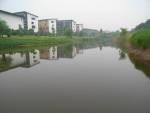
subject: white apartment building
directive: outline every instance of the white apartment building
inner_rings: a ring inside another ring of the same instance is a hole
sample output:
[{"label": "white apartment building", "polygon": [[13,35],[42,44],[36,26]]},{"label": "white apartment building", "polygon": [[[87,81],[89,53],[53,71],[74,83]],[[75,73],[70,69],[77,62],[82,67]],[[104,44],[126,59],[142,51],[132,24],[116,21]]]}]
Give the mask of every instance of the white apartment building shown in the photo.
[{"label": "white apartment building", "polygon": [[1,10],[0,11],[0,19],[5,21],[9,27],[10,29],[17,30],[20,28],[24,28],[23,19],[22,17],[12,13]]},{"label": "white apartment building", "polygon": [[39,26],[39,31],[43,33],[47,33],[56,34],[57,32],[57,19],[42,19],[44,20],[39,20],[38,24]]},{"label": "white apartment building", "polygon": [[57,32],[57,19],[49,19],[49,32],[53,34],[56,34]]},{"label": "white apartment building", "polygon": [[76,22],[72,20],[72,30],[75,34],[76,30]]},{"label": "white apartment building", "polygon": [[23,17],[24,24],[24,28],[28,30],[32,29],[35,31],[33,32],[38,32],[38,16],[35,15],[28,12],[23,11],[21,12],[16,12],[15,14]]},{"label": "white apartment building", "polygon": [[83,29],[83,24],[76,24],[76,32],[81,32]]}]

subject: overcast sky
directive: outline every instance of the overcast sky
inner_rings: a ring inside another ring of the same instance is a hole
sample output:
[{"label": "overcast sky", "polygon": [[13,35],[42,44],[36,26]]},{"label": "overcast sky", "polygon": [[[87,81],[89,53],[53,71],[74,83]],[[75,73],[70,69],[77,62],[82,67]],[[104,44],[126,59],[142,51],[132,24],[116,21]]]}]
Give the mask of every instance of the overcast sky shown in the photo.
[{"label": "overcast sky", "polygon": [[28,11],[35,14],[39,16],[39,19],[51,18],[66,19],[72,19],[78,22],[79,23],[83,23],[85,28],[91,28],[98,29],[102,28],[105,30],[117,30],[122,27],[124,27],[130,29],[134,27],[138,24],[145,21],[150,18],[150,0],[0,0],[0,9],[12,12],[24,11]]}]

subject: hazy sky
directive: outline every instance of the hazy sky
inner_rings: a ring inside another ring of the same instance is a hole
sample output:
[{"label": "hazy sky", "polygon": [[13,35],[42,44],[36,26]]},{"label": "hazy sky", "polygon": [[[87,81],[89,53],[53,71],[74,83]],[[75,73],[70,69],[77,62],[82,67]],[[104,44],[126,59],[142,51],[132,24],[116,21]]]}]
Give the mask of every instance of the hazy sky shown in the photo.
[{"label": "hazy sky", "polygon": [[51,18],[66,19],[73,19],[79,23],[83,23],[85,28],[93,28],[98,29],[102,28],[105,30],[116,30],[122,27],[128,28],[130,29],[134,27],[138,24],[145,21],[150,18],[150,0],[0,0],[0,9],[12,12],[23,11],[28,11],[35,14],[39,16],[39,19]]}]

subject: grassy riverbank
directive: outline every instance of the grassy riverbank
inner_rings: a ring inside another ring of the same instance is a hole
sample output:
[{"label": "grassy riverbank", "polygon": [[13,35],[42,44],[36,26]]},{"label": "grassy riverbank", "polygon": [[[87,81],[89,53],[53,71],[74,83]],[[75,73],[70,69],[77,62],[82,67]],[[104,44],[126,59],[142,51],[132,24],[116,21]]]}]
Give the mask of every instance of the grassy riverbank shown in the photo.
[{"label": "grassy riverbank", "polygon": [[130,39],[132,45],[138,48],[146,49],[150,49],[150,29],[145,29],[143,30],[138,31],[134,33],[133,34],[131,38],[130,37],[131,41]]},{"label": "grassy riverbank", "polygon": [[13,36],[9,38],[0,38],[0,47],[9,47],[24,46],[35,46],[50,45],[56,45],[60,44],[73,43],[79,43],[81,40],[81,38],[79,37],[68,38],[64,37],[56,37],[40,36],[20,36],[22,37],[18,36]]},{"label": "grassy riverbank", "polygon": [[135,59],[142,61],[146,63],[150,64],[150,29],[146,29],[144,30],[145,29],[134,32],[130,32],[123,36],[121,36],[118,38],[119,46],[125,50],[130,54],[135,57]]},{"label": "grassy riverbank", "polygon": [[70,45],[78,45],[82,44],[95,43],[97,42],[95,38],[79,37],[75,37],[71,38],[67,37],[56,37],[40,36],[13,36],[9,38],[0,38],[0,53],[17,52],[27,51],[31,51],[35,49],[47,48],[48,47],[56,45],[56,46],[72,44]]}]

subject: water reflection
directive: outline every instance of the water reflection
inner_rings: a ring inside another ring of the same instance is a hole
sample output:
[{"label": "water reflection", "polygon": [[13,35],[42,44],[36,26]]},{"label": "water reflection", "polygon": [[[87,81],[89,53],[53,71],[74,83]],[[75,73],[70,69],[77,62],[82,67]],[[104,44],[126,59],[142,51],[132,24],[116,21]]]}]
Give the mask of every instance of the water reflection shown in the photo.
[{"label": "water reflection", "polygon": [[73,58],[78,54],[83,54],[83,50],[82,47],[78,46],[74,46],[70,44],[69,45],[61,46],[55,46],[43,49],[37,50],[38,49],[31,51],[33,52],[24,52],[9,54],[10,53],[2,54],[0,56],[0,72],[8,70],[13,68],[22,67],[31,67],[36,65],[40,63],[40,59],[49,60],[58,60],[60,58]]},{"label": "water reflection", "polygon": [[1,54],[0,57],[0,72],[2,71],[11,69],[17,67],[30,67],[39,63],[40,62],[39,59],[39,50],[34,50],[33,52],[17,53],[10,54],[6,53],[7,54]]},{"label": "water reflection", "polygon": [[47,49],[41,49],[40,52],[40,59],[53,60],[57,60],[58,59],[57,52],[58,47],[56,46],[52,47],[51,47]]},{"label": "water reflection", "polygon": [[[28,68],[36,65],[40,63],[40,59],[43,60],[57,60],[61,58],[67,58],[71,59],[78,55],[79,54],[83,54],[84,49],[94,48],[98,47],[100,51],[103,51],[103,44],[99,44],[93,43],[91,44],[87,43],[89,44],[82,43],[84,44],[76,45],[76,46],[71,44],[58,46],[54,46],[41,49],[38,50],[36,49],[32,51],[21,52],[13,53],[6,53],[0,54],[0,72],[7,71],[7,70],[15,68],[20,67]],[[128,55],[131,61],[135,66],[135,68],[145,73],[145,75],[149,76],[150,78],[150,66],[144,63],[143,62],[136,59],[135,56],[131,55]],[[127,54],[121,49],[120,48],[118,52],[119,58],[119,60],[123,60],[127,59]],[[111,45],[113,45],[112,43]]]},{"label": "water reflection", "polygon": [[[11,71],[0,73],[0,113],[18,113],[21,111],[36,113],[62,113],[60,112],[67,113],[73,112],[82,113],[121,113],[124,111],[123,113],[148,113],[150,101],[149,97],[150,93],[150,88],[149,79],[143,75],[148,74],[145,70],[145,74],[138,71],[134,68],[127,55],[122,51],[118,49],[110,47],[105,47],[100,51],[101,46],[97,44],[98,45],[69,45],[48,47],[43,49],[35,50],[27,52],[21,52],[10,54],[6,53],[0,55],[0,67],[1,71],[8,70],[12,68],[21,67],[25,68],[28,67],[33,67],[26,69],[15,69]],[[144,71],[143,68],[139,68],[139,66],[135,66],[139,70]],[[132,62],[137,65],[133,58]],[[51,62],[51,60],[60,60],[56,61]],[[94,48],[92,49],[84,49],[86,48]],[[134,58],[130,54],[129,57]],[[125,59],[122,61],[118,60],[120,59]],[[147,71],[149,68],[147,66]]]},{"label": "water reflection", "polygon": [[122,50],[120,48],[119,53],[119,57],[120,55],[119,60],[123,60],[126,59],[126,53]]},{"label": "water reflection", "polygon": [[143,62],[142,60],[138,59],[132,54],[128,54],[130,61],[132,62],[136,69],[137,69],[141,71],[149,78],[150,78],[150,63],[148,62]]}]

